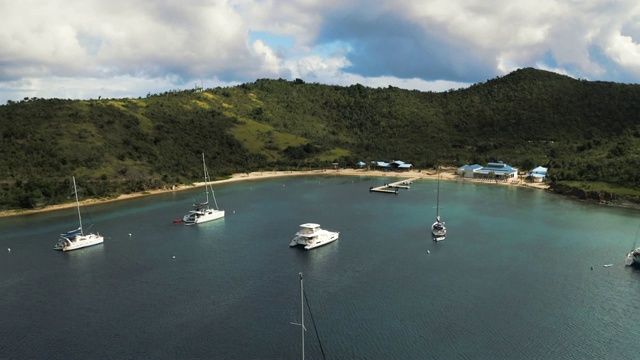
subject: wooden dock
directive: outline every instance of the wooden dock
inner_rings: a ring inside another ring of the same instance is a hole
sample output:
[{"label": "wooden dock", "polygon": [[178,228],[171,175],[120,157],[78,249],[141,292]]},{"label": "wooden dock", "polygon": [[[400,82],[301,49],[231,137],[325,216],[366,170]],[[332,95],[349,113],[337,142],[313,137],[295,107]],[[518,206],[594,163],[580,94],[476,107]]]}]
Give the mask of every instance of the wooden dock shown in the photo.
[{"label": "wooden dock", "polygon": [[397,195],[400,188],[401,189],[410,189],[410,184],[418,178],[412,178],[395,182],[376,187],[370,187],[369,192],[376,192],[393,194]]}]

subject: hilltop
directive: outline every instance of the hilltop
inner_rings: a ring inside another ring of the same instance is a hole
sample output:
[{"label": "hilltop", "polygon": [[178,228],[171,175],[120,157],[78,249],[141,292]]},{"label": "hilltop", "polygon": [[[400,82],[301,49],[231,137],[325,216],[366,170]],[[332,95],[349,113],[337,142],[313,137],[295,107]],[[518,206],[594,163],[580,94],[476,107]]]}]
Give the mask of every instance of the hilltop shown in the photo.
[{"label": "hilltop", "polygon": [[640,163],[640,86],[607,82],[590,82],[536,69],[526,68],[467,88],[439,93],[403,90],[394,87],[370,88],[360,85],[344,87],[294,81],[262,79],[233,87],[176,91],[148,95],[144,98],[77,100],[30,98],[0,106],[0,170],[0,209],[33,208],[69,201],[70,177],[75,174],[83,197],[102,198],[202,181],[201,152],[205,153],[211,175],[219,179],[238,173],[262,170],[328,169],[334,161],[345,167],[362,161],[402,159],[419,168],[430,168],[436,165],[454,166],[500,160],[525,170],[541,165],[550,167],[550,178],[554,185],[597,192],[605,191],[611,197],[640,195],[640,181],[637,170]]}]

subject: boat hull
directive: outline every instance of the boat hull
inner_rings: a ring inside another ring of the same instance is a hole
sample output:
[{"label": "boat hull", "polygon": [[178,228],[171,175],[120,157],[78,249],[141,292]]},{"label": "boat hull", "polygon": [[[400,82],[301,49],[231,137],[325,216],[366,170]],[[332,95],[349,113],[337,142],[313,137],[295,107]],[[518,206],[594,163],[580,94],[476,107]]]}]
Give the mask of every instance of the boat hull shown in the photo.
[{"label": "boat hull", "polygon": [[440,241],[445,240],[446,234],[446,228],[443,223],[438,221],[433,224],[431,229],[434,241]]},{"label": "boat hull", "polygon": [[56,245],[54,246],[54,250],[61,251],[65,252],[102,244],[104,241],[104,237],[98,234],[89,234],[85,235],[79,235],[72,239],[64,238],[60,239]]},{"label": "boat hull", "polygon": [[627,256],[625,264],[630,266],[639,267],[640,267],[640,247],[636,249],[631,251],[627,254]]},{"label": "boat hull", "polygon": [[296,236],[289,245],[290,247],[301,246],[306,250],[310,250],[318,247],[323,246],[338,240],[339,236],[339,232],[335,232],[325,231],[326,233],[315,236],[310,238],[302,236]]},{"label": "boat hull", "polygon": [[187,225],[191,225],[198,224],[219,219],[225,217],[225,211],[223,210],[208,209],[203,211],[193,211],[183,217],[183,222]]}]

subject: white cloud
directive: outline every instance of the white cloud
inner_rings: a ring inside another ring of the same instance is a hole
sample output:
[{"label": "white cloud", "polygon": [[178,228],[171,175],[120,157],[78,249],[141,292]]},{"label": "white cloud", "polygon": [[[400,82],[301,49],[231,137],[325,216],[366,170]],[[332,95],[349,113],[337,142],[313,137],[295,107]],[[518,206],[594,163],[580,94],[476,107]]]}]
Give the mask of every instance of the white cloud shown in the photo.
[{"label": "white cloud", "polygon": [[262,61],[260,65],[261,70],[263,70],[259,72],[265,72],[277,75],[280,71],[281,66],[280,61],[273,49],[268,46],[261,40],[256,40],[252,45],[253,50],[258,56]]},{"label": "white cloud", "polygon": [[615,61],[625,67],[630,68],[636,72],[640,72],[640,46],[638,43],[634,42],[632,38],[628,36],[618,35],[613,38],[605,52]]},{"label": "white cloud", "polygon": [[[445,90],[488,79],[522,67],[535,66],[587,79],[637,82],[640,78],[640,4],[633,0],[582,0],[542,0],[535,2],[524,0],[433,0],[355,1],[321,0],[175,0],[149,1],[105,0],[23,0],[0,2],[0,103],[29,97],[85,97],[104,92],[103,96],[140,96],[165,86],[167,90],[190,87],[194,81],[206,80],[216,84],[235,84],[266,77],[302,78],[307,81],[344,85],[396,86],[424,90]],[[252,32],[288,39],[286,47],[269,43],[269,37],[250,39]]]}]

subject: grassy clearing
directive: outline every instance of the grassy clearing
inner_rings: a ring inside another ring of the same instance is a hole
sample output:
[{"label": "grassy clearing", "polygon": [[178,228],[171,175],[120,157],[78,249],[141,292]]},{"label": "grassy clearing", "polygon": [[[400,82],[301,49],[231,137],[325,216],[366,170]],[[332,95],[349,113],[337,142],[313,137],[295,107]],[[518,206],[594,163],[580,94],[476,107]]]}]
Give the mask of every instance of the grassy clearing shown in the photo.
[{"label": "grassy clearing", "polygon": [[297,146],[309,142],[305,139],[294,135],[282,133],[275,130],[272,126],[260,123],[253,120],[244,118],[245,119],[238,119],[239,123],[230,131],[235,138],[242,142],[249,152],[256,153],[260,153],[266,151],[272,156],[277,156],[277,150],[282,150],[290,146]]},{"label": "grassy clearing", "polygon": [[333,161],[340,158],[348,157],[350,154],[349,150],[344,149],[340,148],[334,148],[324,153],[318,157],[320,161]]},{"label": "grassy clearing", "polygon": [[210,105],[200,100],[194,100],[196,99],[192,100],[192,103],[196,106],[207,110],[210,109]]}]

